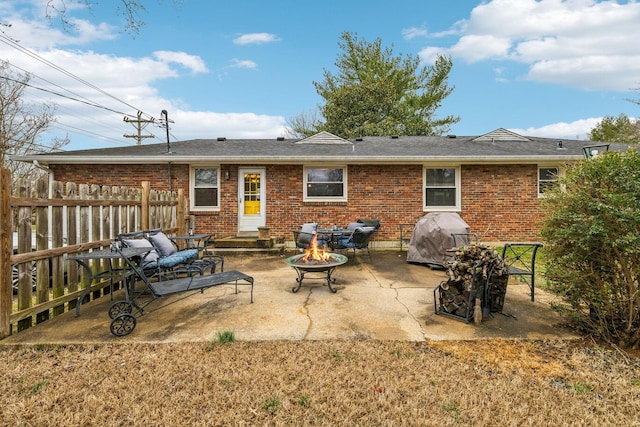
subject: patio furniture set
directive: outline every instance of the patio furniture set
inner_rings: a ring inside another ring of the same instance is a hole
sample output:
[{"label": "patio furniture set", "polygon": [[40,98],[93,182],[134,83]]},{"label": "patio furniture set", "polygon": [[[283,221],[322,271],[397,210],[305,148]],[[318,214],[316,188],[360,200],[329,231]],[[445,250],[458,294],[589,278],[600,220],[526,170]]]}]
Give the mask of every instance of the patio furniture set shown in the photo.
[{"label": "patio furniture set", "polygon": [[[200,291],[220,285],[233,284],[237,295],[239,284],[250,286],[250,302],[253,303],[253,277],[236,270],[224,271],[224,260],[222,256],[209,253],[207,246],[212,234],[192,234],[170,238],[158,229],[119,234],[110,248],[77,254],[68,258],[84,269],[88,278],[87,285],[78,299],[75,316],[80,316],[80,305],[92,288],[93,280],[110,280],[111,291],[115,280],[120,280],[124,290],[124,299],[112,303],[107,313],[111,319],[110,330],[113,335],[120,336],[128,335],[135,329],[138,317],[145,313],[145,308],[157,299],[173,295]],[[346,263],[348,259],[344,254],[323,252],[324,258],[308,260],[309,248],[314,240],[318,248],[328,247],[331,251],[352,250],[355,256],[357,250],[366,251],[371,261],[369,243],[379,224],[378,220],[371,222],[353,222],[344,227],[320,228],[317,223],[306,223],[294,232],[296,247],[306,252],[285,259],[286,264],[294,268],[298,275],[297,284],[291,291],[295,293],[299,290],[307,273],[320,273],[320,279],[325,280],[331,292],[335,293],[333,273],[337,267]],[[449,287],[461,285],[453,277],[434,288],[435,314],[444,314],[469,322],[478,319],[477,309],[481,308],[483,313],[494,311],[495,297],[493,270],[483,274],[483,268],[488,262],[479,260],[473,267],[472,288],[459,292],[467,309],[461,313],[451,312]],[[531,291],[531,301],[534,301],[536,254],[542,243],[506,243],[503,248],[500,259],[501,267],[508,276],[517,276],[527,283]],[[454,245],[459,242],[465,245],[479,245],[477,234],[469,233],[462,235],[453,233],[451,238]],[[103,269],[97,272],[93,260],[103,261]],[[144,283],[143,289],[136,290],[136,282]],[[186,248],[181,249],[176,241],[184,241]],[[504,300],[504,294],[500,302],[500,311]]]},{"label": "patio furniture set", "polygon": [[[111,248],[78,254],[68,258],[85,270],[88,278],[86,287],[78,299],[75,315],[80,316],[80,305],[91,289],[94,280],[110,279],[112,287],[114,279],[119,278],[123,284],[125,299],[114,302],[109,308],[108,313],[111,319],[110,330],[113,335],[120,336],[128,335],[135,329],[138,317],[145,313],[145,308],[158,299],[177,294],[202,292],[206,289],[221,285],[234,284],[237,295],[239,285],[250,285],[250,302],[253,303],[253,277],[236,270],[224,271],[224,260],[222,256],[207,253],[206,245],[195,246],[210,239],[211,235],[194,235],[178,236],[178,240],[185,240],[188,248],[180,250],[176,242],[168,237],[159,229],[120,234],[116,241],[111,242]],[[96,273],[90,264],[92,260],[107,260],[107,268]],[[144,283],[143,289],[136,290],[136,282]]]},{"label": "patio furniture set", "polygon": [[298,230],[293,231],[294,239],[297,249],[306,250],[312,242],[315,236],[317,246],[326,247],[333,251],[347,251],[352,250],[355,258],[356,250],[366,251],[370,260],[372,259],[369,247],[370,242],[375,232],[380,226],[379,220],[363,220],[355,222],[351,222],[345,227],[339,227],[335,225],[329,228],[325,228],[319,227],[317,222],[303,223]]}]

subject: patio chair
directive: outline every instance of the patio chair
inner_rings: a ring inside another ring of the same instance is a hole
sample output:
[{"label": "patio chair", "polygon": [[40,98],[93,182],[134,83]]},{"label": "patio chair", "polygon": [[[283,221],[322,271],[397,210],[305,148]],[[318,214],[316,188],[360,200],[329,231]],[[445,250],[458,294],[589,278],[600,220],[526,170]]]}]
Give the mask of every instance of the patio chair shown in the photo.
[{"label": "patio chair", "polygon": [[172,241],[159,229],[144,231],[139,231],[128,233],[122,233],[117,236],[119,241],[126,247],[154,247],[139,263],[147,276],[151,277],[155,276],[160,280],[164,280],[168,278],[174,278],[181,274],[185,274],[189,276],[196,275],[203,275],[208,269],[213,274],[217,265],[222,263],[210,256],[205,259],[198,259],[198,249],[189,249],[179,251],[177,245]]},{"label": "patio chair", "polygon": [[371,254],[369,248],[370,239],[374,231],[374,227],[362,227],[362,226],[354,229],[350,235],[338,238],[333,249],[339,250],[352,249],[355,257],[357,250],[366,250],[370,260],[372,262]]},{"label": "patio chair", "polygon": [[[293,231],[296,248],[303,250],[307,249],[311,243],[314,235],[318,235],[317,234],[318,223],[306,223],[301,225],[299,230],[295,230]],[[329,236],[317,236],[317,246],[324,246],[329,240]]]},{"label": "patio chair", "polygon": [[510,276],[516,276],[529,286],[531,300],[533,303],[535,296],[535,275],[536,277],[535,266],[536,256],[539,248],[543,247],[543,243],[534,242],[532,243],[505,243],[502,252],[502,258]]},{"label": "patio chair", "polygon": [[205,274],[208,269],[210,274],[214,274],[218,266],[222,272],[224,269],[224,260],[223,256],[211,254],[203,249],[204,254],[201,257],[198,248],[191,248],[180,250],[179,246],[175,241],[164,234],[161,229],[154,229],[146,231],[147,237],[160,254],[159,262],[158,263],[161,269],[165,269],[172,273],[175,278],[178,274],[183,273],[189,276],[196,274],[201,275]]}]

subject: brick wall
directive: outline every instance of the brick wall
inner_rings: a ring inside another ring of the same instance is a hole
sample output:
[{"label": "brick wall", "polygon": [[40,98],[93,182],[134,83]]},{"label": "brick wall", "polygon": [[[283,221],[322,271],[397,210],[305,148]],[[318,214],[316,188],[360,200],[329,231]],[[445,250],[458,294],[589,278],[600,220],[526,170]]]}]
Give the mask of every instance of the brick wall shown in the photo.
[{"label": "brick wall", "polygon": [[[348,202],[303,202],[303,167],[295,165],[268,165],[266,169],[267,224],[272,230],[272,235],[292,238],[292,230],[304,222],[318,222],[321,226],[344,225],[360,218],[375,218],[380,220],[382,226],[376,240],[399,240],[399,223],[414,223],[425,214],[423,210],[422,165],[350,165],[348,171]],[[537,165],[477,166],[472,165],[461,168],[462,192],[462,217],[480,237],[482,241],[535,240],[539,228],[536,223],[540,215],[537,193]],[[153,189],[164,190],[169,189],[169,173],[171,189],[183,188],[187,195],[189,188],[189,166],[183,165],[139,165],[50,165],[57,181],[78,183],[138,186],[142,181],[149,180]],[[194,212],[197,232],[213,232],[217,237],[235,235],[237,228],[237,174],[239,165],[221,165],[222,172],[229,170],[230,180],[222,179],[220,188],[221,208],[219,212]]]},{"label": "brick wall", "polygon": [[536,165],[492,165],[488,166],[472,165],[462,166],[461,174],[462,194],[462,210],[460,214],[466,222],[470,225],[473,232],[477,233],[482,241],[516,241],[537,240],[537,234],[539,230],[539,221],[541,214],[538,195],[538,169]]}]

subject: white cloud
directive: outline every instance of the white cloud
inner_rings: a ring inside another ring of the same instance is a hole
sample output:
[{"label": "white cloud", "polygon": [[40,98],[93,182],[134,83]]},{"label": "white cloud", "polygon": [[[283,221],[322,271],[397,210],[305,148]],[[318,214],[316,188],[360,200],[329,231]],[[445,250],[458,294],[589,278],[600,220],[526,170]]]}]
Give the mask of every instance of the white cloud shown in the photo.
[{"label": "white cloud", "polygon": [[634,41],[640,39],[640,3],[635,1],[623,2],[611,0],[600,1],[590,0],[490,0],[475,7],[467,20],[455,24],[450,33],[459,32],[460,38],[449,48],[426,47],[419,54],[425,62],[431,61],[435,49],[456,59],[472,62],[491,60],[510,61],[528,65],[529,71],[525,78],[535,81],[560,84],[587,89],[626,91],[637,84],[640,73],[640,45]]},{"label": "white cloud", "polygon": [[242,45],[253,44],[259,44],[275,42],[280,40],[276,35],[268,33],[249,33],[247,34],[243,34],[233,40],[234,44]]},{"label": "white cloud", "polygon": [[154,56],[164,63],[176,63],[190,70],[194,73],[203,73],[208,71],[204,61],[200,57],[188,54],[184,52],[164,51],[154,51]]},{"label": "white cloud", "polygon": [[543,126],[538,128],[512,129],[508,129],[511,131],[522,135],[552,138],[577,139],[582,140],[587,140],[590,132],[602,119],[602,116],[597,118],[592,118],[577,120],[569,123],[561,122]]},{"label": "white cloud", "polygon": [[253,69],[257,69],[258,67],[257,63],[253,61],[249,60],[242,60],[235,58],[231,60],[231,64],[230,67],[233,68]]},{"label": "white cloud", "polygon": [[421,28],[411,27],[410,28],[402,29],[402,34],[405,39],[410,40],[417,37],[422,37],[427,35],[429,33],[428,32],[425,28]]},{"label": "white cloud", "polygon": [[285,118],[281,116],[262,115],[251,113],[225,113],[209,112],[177,111],[173,115],[175,121],[174,130],[178,139],[183,140],[189,139],[222,137],[233,138],[262,138],[269,134],[274,138],[285,134]]},{"label": "white cloud", "polygon": [[66,33],[50,25],[45,18],[41,2],[36,10],[43,15],[30,19],[24,15],[24,10],[17,11],[16,6],[13,2],[0,1],[0,23],[11,26],[2,28],[4,35],[23,46],[28,46],[32,49],[46,49],[58,46],[83,45],[96,41],[112,40],[118,37],[116,28],[105,23],[94,24],[88,21],[73,18],[69,18],[70,28]]}]

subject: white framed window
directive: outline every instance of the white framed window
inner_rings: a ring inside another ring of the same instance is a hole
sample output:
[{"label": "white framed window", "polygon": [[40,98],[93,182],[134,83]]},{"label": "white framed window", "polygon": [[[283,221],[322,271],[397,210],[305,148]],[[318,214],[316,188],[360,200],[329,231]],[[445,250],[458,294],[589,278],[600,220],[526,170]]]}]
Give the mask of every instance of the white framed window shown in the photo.
[{"label": "white framed window", "polygon": [[190,166],[190,208],[193,210],[220,210],[220,191],[219,187],[220,177],[220,170],[219,166]]},{"label": "white framed window", "polygon": [[424,210],[429,211],[445,211],[460,210],[461,203],[460,178],[460,168],[455,166],[435,167],[425,166],[423,175],[424,183]]},{"label": "white framed window", "polygon": [[347,201],[347,166],[327,166],[317,167],[313,167],[304,167],[304,201]]},{"label": "white framed window", "polygon": [[549,191],[557,185],[560,172],[559,168],[556,166],[538,166],[538,195],[543,196],[545,192]]}]

